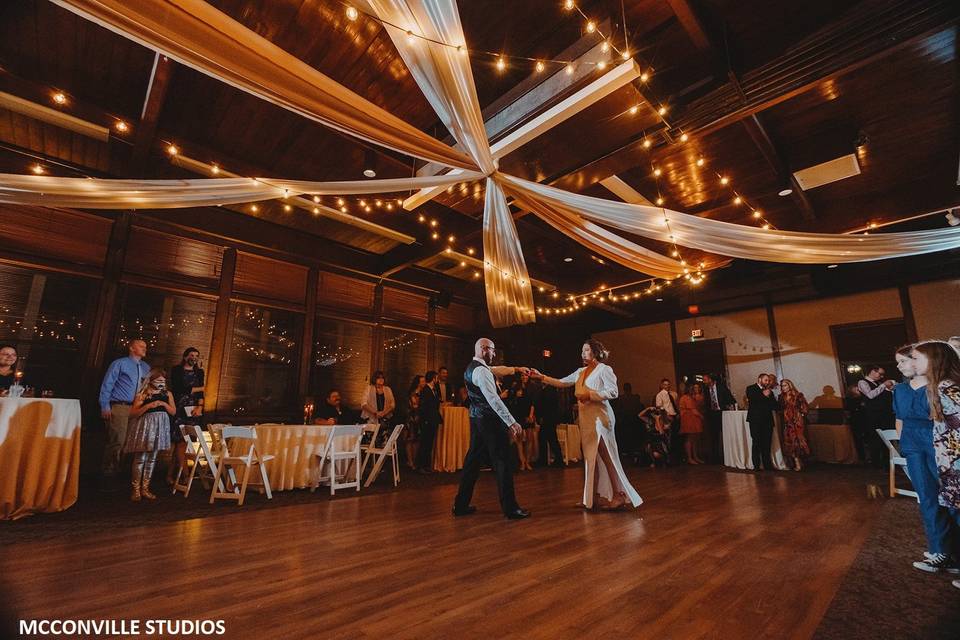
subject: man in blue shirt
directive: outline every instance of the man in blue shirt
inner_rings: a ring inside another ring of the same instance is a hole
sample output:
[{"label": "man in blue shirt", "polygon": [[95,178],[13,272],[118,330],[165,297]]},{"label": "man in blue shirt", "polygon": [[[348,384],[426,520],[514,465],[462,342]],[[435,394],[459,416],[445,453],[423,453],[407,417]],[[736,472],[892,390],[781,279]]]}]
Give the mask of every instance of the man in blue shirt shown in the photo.
[{"label": "man in blue shirt", "polygon": [[107,425],[107,440],[102,465],[102,471],[105,476],[112,476],[116,473],[128,427],[130,409],[142,380],[149,374],[150,367],[143,359],[147,352],[147,344],[142,340],[137,339],[130,342],[128,346],[129,356],[112,361],[106,372],[99,395],[101,414]]}]

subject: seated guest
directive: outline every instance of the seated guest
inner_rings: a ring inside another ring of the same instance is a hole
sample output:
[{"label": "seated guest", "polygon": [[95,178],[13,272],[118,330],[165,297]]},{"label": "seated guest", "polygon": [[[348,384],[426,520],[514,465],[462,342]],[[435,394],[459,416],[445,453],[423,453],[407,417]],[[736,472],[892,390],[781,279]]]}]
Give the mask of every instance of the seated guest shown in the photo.
[{"label": "seated guest", "polygon": [[457,389],[456,394],[455,405],[462,407],[469,408],[469,396],[467,388],[465,384],[461,384]]},{"label": "seated guest", "polygon": [[15,346],[5,344],[0,346],[0,390],[5,390],[15,383],[16,364],[18,360],[18,353]]},{"label": "seated guest", "polygon": [[336,389],[331,389],[327,394],[325,402],[317,409],[314,423],[320,425],[348,425],[357,423],[357,417],[349,408],[342,407],[340,392]]},{"label": "seated guest", "polygon": [[646,440],[645,449],[651,461],[651,467],[669,465],[669,458],[671,434],[669,421],[665,420],[663,410],[653,407],[646,407],[638,415],[646,430]]}]

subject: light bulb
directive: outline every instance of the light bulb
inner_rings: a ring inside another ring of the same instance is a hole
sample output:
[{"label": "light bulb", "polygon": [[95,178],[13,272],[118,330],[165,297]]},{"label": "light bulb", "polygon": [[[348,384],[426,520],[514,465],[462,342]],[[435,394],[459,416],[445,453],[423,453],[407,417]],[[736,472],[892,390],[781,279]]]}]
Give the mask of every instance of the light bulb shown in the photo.
[{"label": "light bulb", "polygon": [[250,210],[255,213],[259,210],[257,205],[256,204],[252,204],[250,207]]},{"label": "light bulb", "polygon": [[684,133],[682,135],[681,133],[680,140],[682,142],[686,142],[690,139],[689,138],[688,134]]},{"label": "light bulb", "polygon": [[38,164],[34,164],[31,168],[32,172],[37,175],[41,175],[45,173],[45,170],[41,164],[37,163]]},{"label": "light bulb", "polygon": [[339,206],[343,206],[345,203],[343,199],[342,198],[338,198],[337,201],[337,205]]},{"label": "light bulb", "polygon": [[656,201],[657,206],[658,205],[662,205],[664,204],[664,200],[662,197],[658,197]]},{"label": "light bulb", "polygon": [[601,50],[604,54],[605,53],[609,50],[609,42],[605,40],[604,40],[601,46]]},{"label": "light bulb", "polygon": [[121,133],[125,133],[129,130],[129,126],[126,122],[122,120],[118,120],[114,125],[116,130]]},{"label": "light bulb", "polygon": [[621,54],[622,59],[627,61],[630,57],[630,55],[629,50],[624,50]]},{"label": "light bulb", "polygon": [[314,195],[313,198],[314,203],[318,203],[320,202],[320,198],[318,195]]},{"label": "light bulb", "polygon": [[738,205],[742,203],[742,199],[740,196],[736,196],[733,201],[734,203]]},{"label": "light bulb", "polygon": [[505,70],[506,66],[506,64],[505,60],[502,55],[498,58],[496,65],[496,69],[497,68],[499,72]]},{"label": "light bulb", "polygon": [[431,220],[430,225],[431,227],[435,227],[438,225],[438,221],[435,219],[433,220]]},{"label": "light bulb", "polygon": [[575,8],[575,4],[574,0],[565,0],[564,4],[564,8],[569,11],[569,10],[573,10]]},{"label": "light bulb", "polygon": [[699,158],[698,158],[696,162],[697,166],[701,167],[703,166],[705,162],[703,158],[701,157]]},{"label": "light bulb", "polygon": [[545,67],[544,63],[541,61],[537,61],[535,67],[536,71],[539,73],[544,71]]},{"label": "light bulb", "polygon": [[57,105],[62,105],[66,104],[67,100],[67,96],[62,92],[56,92],[52,95],[52,99]]},{"label": "light bulb", "polygon": [[636,115],[638,112],[639,108],[636,104],[629,109],[629,111],[631,115]]},{"label": "light bulb", "polygon": [[212,174],[217,175],[219,174],[220,170],[219,166],[215,164],[212,164],[210,170]]},{"label": "light bulb", "polygon": [[761,213],[760,211],[756,210],[754,210],[753,213],[753,217],[756,218],[760,218],[762,214]]},{"label": "light bulb", "polygon": [[600,60],[597,64],[597,68],[603,71],[606,67],[606,63],[604,60]]},{"label": "light bulb", "polygon": [[660,168],[655,168],[653,172],[653,173],[655,177],[659,177],[660,176],[662,172]]},{"label": "light bulb", "polygon": [[346,16],[350,21],[354,21],[358,19],[359,14],[358,10],[352,6],[347,6],[346,11]]},{"label": "light bulb", "polygon": [[652,146],[652,142],[649,138],[645,138],[642,143],[643,147],[648,149]]},{"label": "light bulb", "polygon": [[471,247],[472,248],[468,248],[468,254],[472,256],[473,255],[475,254],[475,250]]},{"label": "light bulb", "polygon": [[291,205],[287,204],[284,204],[283,207],[284,212],[288,212],[287,213],[291,212],[292,208]]},{"label": "light bulb", "polygon": [[567,64],[565,70],[566,74],[568,75],[572,75],[574,71],[574,67],[573,64]]},{"label": "light bulb", "polygon": [[639,78],[641,82],[646,83],[649,79],[649,74],[645,72],[642,72]]},{"label": "light bulb", "polygon": [[174,156],[178,154],[179,152],[178,148],[175,145],[171,144],[167,147],[166,151],[170,156]]},{"label": "light bulb", "polygon": [[658,110],[658,114],[662,116],[664,116],[667,112],[667,107],[665,106],[661,106]]},{"label": "light bulb", "polygon": [[596,26],[594,22],[592,21],[588,21],[585,28],[588,33],[592,33],[596,31]]},{"label": "light bulb", "polygon": [[452,243],[455,241],[455,237],[454,235],[450,235],[449,237],[448,235],[448,242]]}]

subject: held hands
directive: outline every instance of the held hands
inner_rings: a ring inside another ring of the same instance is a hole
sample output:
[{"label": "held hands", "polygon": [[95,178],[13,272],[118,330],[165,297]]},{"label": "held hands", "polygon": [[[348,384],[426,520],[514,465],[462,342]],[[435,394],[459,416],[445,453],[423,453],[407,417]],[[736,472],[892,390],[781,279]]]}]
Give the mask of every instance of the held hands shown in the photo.
[{"label": "held hands", "polygon": [[515,439],[519,438],[522,433],[522,428],[520,424],[515,422],[509,428],[510,435]]},{"label": "held hands", "polygon": [[546,376],[536,368],[530,368],[528,374],[531,379],[542,379]]},{"label": "held hands", "polygon": [[514,367],[516,373],[526,376],[531,376],[531,369],[527,367],[523,366]]}]

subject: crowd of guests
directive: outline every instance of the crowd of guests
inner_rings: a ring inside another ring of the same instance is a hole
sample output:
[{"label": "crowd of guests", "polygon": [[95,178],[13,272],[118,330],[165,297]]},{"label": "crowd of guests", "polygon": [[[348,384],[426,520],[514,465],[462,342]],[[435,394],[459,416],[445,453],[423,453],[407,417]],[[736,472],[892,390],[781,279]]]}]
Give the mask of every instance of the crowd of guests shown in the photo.
[{"label": "crowd of guests", "polygon": [[[448,366],[442,366],[437,369],[415,375],[400,402],[387,384],[384,371],[377,371],[370,378],[371,382],[360,402],[360,411],[354,411],[344,406],[339,389],[330,389],[315,415],[314,423],[321,424],[381,423],[378,438],[385,439],[395,424],[404,424],[401,447],[407,466],[420,474],[433,473],[432,457],[438,431],[443,423],[442,406],[469,407],[469,399],[465,384],[452,382]],[[523,434],[515,442],[519,470],[532,470],[535,464],[561,466],[565,465],[555,429],[565,416],[562,399],[555,389],[530,380],[529,376],[517,374],[511,382],[500,389],[501,398],[523,426]]]}]

